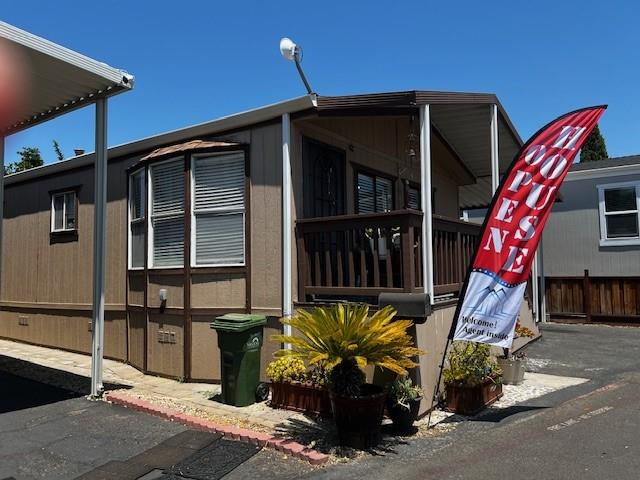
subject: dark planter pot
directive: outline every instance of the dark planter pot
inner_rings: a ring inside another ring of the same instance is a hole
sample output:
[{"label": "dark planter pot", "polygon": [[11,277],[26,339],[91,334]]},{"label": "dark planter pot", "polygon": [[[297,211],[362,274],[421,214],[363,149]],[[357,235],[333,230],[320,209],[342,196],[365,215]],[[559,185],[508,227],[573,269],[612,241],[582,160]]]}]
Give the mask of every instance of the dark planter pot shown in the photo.
[{"label": "dark planter pot", "polygon": [[380,386],[365,384],[362,388],[362,395],[358,397],[346,397],[329,392],[333,414],[337,429],[340,445],[364,450],[374,447],[381,441],[381,425],[383,417],[386,393]]},{"label": "dark planter pot", "polygon": [[274,408],[279,408],[327,417],[331,417],[331,404],[329,398],[328,390],[314,385],[297,382],[271,382],[271,388],[272,396],[270,405]]},{"label": "dark planter pot", "polygon": [[448,411],[464,415],[474,415],[502,397],[502,385],[494,383],[492,380],[488,380],[483,384],[475,386],[470,386],[451,384],[446,384],[447,406]]},{"label": "dark planter pot", "polygon": [[403,406],[398,404],[388,395],[386,403],[387,403],[387,412],[389,417],[392,421],[394,431],[398,433],[411,433],[413,425],[417,418],[419,412],[420,404],[422,397],[417,398],[409,402],[409,407],[408,409]]},{"label": "dark planter pot", "polygon": [[527,361],[526,358],[512,358],[508,359],[504,358],[498,358],[497,361],[498,365],[503,371],[502,377],[503,381],[503,384],[514,385],[518,385],[522,383],[524,379],[525,370]]}]

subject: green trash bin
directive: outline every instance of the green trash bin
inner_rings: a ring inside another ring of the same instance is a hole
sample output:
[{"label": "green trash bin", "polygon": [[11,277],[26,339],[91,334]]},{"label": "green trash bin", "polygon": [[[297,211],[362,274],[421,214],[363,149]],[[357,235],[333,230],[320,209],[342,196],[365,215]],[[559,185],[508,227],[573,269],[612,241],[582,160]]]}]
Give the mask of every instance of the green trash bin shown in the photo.
[{"label": "green trash bin", "polygon": [[223,403],[238,406],[247,406],[255,403],[255,392],[259,383],[260,367],[260,354],[263,341],[263,327],[266,322],[266,317],[262,315],[246,314],[227,314],[217,318],[210,324],[211,328],[216,330],[218,337],[218,343],[221,353],[221,374]]}]

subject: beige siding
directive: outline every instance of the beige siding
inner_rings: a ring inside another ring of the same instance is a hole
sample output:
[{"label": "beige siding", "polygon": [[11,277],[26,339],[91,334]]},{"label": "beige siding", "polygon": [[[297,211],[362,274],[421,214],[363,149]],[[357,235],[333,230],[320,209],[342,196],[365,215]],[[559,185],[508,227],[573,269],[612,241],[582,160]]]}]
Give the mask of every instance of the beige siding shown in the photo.
[{"label": "beige siding", "polygon": [[[184,377],[183,328],[184,317],[181,315],[165,314],[149,314],[147,342],[148,349],[147,356],[148,363],[147,367],[149,371],[163,375],[178,378]],[[175,343],[161,343],[158,338],[158,331],[175,333]]]},{"label": "beige siding", "polygon": [[142,370],[144,368],[145,354],[145,328],[146,320],[143,312],[135,311],[128,312],[129,328],[128,334],[129,348],[129,362],[134,366]]},{"label": "beige siding", "polygon": [[146,283],[145,278],[143,274],[129,274],[128,290],[128,304],[136,306],[144,306],[144,291]]},{"label": "beige siding", "polygon": [[[53,311],[32,308],[24,309],[5,308],[0,313],[0,337],[13,339],[45,346],[49,346],[89,354],[91,346],[91,312],[64,310]],[[105,356],[126,361],[126,322],[124,312],[107,312],[105,316]],[[21,316],[28,325],[20,325]]]},{"label": "beige siding", "polygon": [[246,283],[244,274],[199,274],[192,275],[191,296],[191,308],[219,308],[244,309],[246,302]]},{"label": "beige siding", "polygon": [[[27,183],[8,185],[5,194],[5,218],[3,226],[1,298],[3,302],[19,302],[65,304],[92,304],[93,192],[93,171],[90,167],[49,177],[45,176]],[[129,162],[122,161],[109,163],[107,222],[106,304],[125,305],[126,210],[126,180],[125,169]],[[78,187],[78,240],[57,241],[50,236],[50,224],[51,190]]]},{"label": "beige siding", "polygon": [[154,275],[150,271],[148,285],[148,307],[159,308],[161,304],[159,293],[161,289],[167,290],[167,299],[165,307],[170,308],[183,308],[184,304],[184,274],[168,275]]},{"label": "beige siding", "polygon": [[253,129],[251,133],[251,219],[251,306],[254,311],[274,315],[281,315],[281,264],[282,260],[281,253],[281,187],[282,163],[281,124],[276,124]]}]

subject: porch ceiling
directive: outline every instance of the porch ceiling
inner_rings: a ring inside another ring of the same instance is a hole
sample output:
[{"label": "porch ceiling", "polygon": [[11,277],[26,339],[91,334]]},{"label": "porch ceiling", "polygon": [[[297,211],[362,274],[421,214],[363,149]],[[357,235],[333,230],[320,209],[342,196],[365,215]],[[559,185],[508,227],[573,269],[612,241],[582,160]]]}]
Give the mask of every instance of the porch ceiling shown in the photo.
[{"label": "porch ceiling", "polygon": [[460,207],[468,208],[488,205],[491,199],[491,173],[490,130],[491,106],[495,104],[498,108],[498,139],[500,172],[504,173],[520,148],[523,142],[496,95],[480,93],[418,91],[406,91],[385,93],[332,97],[318,97],[317,112],[322,115],[382,114],[408,114],[415,111],[417,105],[429,104],[432,124],[451,146],[462,162],[476,179],[476,183],[460,187]]}]

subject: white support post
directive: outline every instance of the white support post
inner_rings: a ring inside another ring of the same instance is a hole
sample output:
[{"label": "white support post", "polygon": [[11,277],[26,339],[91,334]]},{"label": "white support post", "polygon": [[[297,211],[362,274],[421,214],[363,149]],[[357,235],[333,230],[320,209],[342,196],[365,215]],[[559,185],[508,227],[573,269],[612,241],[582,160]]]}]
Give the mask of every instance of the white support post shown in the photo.
[{"label": "white support post", "polygon": [[491,107],[491,122],[490,126],[491,136],[491,166],[492,188],[492,196],[498,188],[500,179],[499,164],[499,155],[498,132],[498,114],[497,105],[493,104]]},{"label": "white support post", "polygon": [[433,252],[433,244],[432,239],[433,235],[432,224],[432,199],[431,194],[432,190],[431,151],[431,135],[430,104],[420,106],[420,163],[421,185],[421,207],[423,212],[422,233],[422,258],[424,259],[422,265],[422,275],[425,293],[429,295],[430,302],[434,305]]},{"label": "white support post", "polygon": [[545,323],[547,322],[546,311],[546,297],[545,293],[546,289],[545,278],[544,262],[543,243],[543,237],[541,233],[540,242],[538,248],[537,256],[539,263],[538,267],[540,283],[539,284],[540,297],[539,312],[539,321]]},{"label": "white support post", "polygon": [[106,227],[107,185],[107,101],[104,97],[96,100],[95,141],[94,188],[94,230],[93,253],[93,303],[92,326],[92,353],[91,376],[91,398],[98,398],[102,396],[103,390],[103,361],[104,333],[105,281]]},{"label": "white support post", "polygon": [[[282,247],[282,253],[283,257],[282,262],[282,313],[283,317],[289,317],[293,314],[292,289],[292,221],[291,202],[292,198],[291,183],[291,165],[290,152],[291,132],[290,115],[286,113],[282,115]],[[291,327],[285,324],[284,331],[284,335],[291,335]],[[285,346],[290,349],[290,344]]]}]

